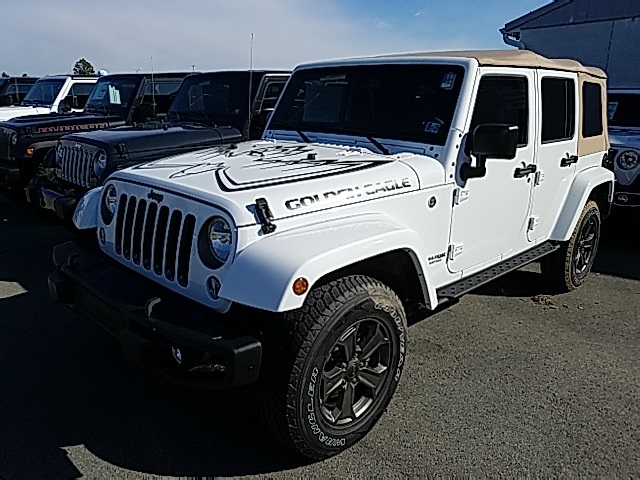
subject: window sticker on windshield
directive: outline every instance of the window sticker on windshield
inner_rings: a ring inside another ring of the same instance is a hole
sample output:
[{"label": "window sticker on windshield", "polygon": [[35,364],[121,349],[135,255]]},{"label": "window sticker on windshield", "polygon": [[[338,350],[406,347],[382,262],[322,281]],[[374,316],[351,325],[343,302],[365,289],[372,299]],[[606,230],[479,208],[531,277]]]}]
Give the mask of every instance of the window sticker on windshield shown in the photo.
[{"label": "window sticker on windshield", "polygon": [[608,102],[608,120],[612,120],[614,117],[619,104],[619,102],[615,101],[612,101]]},{"label": "window sticker on windshield", "polygon": [[450,73],[445,74],[442,81],[441,85],[441,89],[446,90],[451,90],[453,89],[456,77],[456,74],[452,72],[448,72]]},{"label": "window sticker on windshield", "polygon": [[121,104],[120,95],[120,94],[119,90],[115,87],[111,85],[109,85],[109,95],[110,103],[113,104],[117,104],[117,105]]},{"label": "window sticker on windshield", "polygon": [[428,122],[424,130],[427,133],[437,134],[441,128],[442,124],[437,122]]}]

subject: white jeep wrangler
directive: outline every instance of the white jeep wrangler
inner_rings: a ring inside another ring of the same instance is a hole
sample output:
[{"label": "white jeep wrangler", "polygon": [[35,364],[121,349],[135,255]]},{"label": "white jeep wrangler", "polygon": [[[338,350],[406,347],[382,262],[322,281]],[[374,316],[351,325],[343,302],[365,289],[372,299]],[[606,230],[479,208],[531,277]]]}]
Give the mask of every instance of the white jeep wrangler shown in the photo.
[{"label": "white jeep wrangler", "polygon": [[73,305],[114,333],[127,357],[176,381],[223,388],[257,381],[259,407],[267,424],[284,443],[308,457],[323,458],[347,448],[366,434],[380,417],[394,393],[407,358],[407,313],[435,308],[496,277],[540,258],[543,274],[557,291],[571,291],[585,282],[597,251],[602,216],[610,210],[614,174],[601,165],[608,160],[605,73],[572,61],[552,61],[523,50],[413,54],[327,62],[298,66],[285,88],[262,141],[212,148],[114,172],[103,188],[89,193],[78,204],[76,226],[98,228],[99,255],[67,243],[54,249],[55,270],[48,279],[53,299]]}]

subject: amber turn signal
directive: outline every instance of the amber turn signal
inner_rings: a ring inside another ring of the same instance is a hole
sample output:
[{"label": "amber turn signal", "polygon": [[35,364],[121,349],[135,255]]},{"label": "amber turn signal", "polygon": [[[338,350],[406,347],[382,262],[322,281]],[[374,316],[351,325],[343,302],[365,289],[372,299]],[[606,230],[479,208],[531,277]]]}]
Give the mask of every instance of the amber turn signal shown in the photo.
[{"label": "amber turn signal", "polygon": [[302,277],[297,278],[293,283],[293,291],[296,295],[300,296],[307,292],[309,285],[308,280]]},{"label": "amber turn signal", "polygon": [[26,149],[26,154],[29,156],[33,156],[35,149],[31,147],[30,147]]}]

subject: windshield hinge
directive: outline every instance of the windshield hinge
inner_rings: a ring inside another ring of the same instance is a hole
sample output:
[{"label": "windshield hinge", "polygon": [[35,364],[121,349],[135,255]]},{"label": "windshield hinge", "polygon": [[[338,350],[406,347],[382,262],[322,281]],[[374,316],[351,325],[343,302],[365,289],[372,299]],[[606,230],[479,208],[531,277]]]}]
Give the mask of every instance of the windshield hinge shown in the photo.
[{"label": "windshield hinge", "polygon": [[272,223],[273,215],[265,198],[259,198],[255,200],[256,210],[256,214],[261,225],[264,233],[267,234],[273,233],[276,229],[276,225]]},{"label": "windshield hinge", "polygon": [[463,202],[467,200],[469,196],[469,190],[466,189],[456,188],[453,193],[453,205],[459,205]]},{"label": "windshield hinge", "polygon": [[121,143],[116,146],[119,158],[125,158],[128,156],[128,152],[125,144]]}]

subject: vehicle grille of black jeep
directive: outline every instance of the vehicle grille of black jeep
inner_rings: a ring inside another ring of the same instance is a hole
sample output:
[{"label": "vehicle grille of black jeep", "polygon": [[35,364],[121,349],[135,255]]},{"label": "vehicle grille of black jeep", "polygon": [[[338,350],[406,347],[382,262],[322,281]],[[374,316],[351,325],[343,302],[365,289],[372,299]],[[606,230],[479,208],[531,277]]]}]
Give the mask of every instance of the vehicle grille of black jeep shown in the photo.
[{"label": "vehicle grille of black jeep", "polygon": [[115,253],[132,264],[154,273],[187,288],[189,280],[190,259],[196,220],[193,214],[184,214],[178,209],[171,210],[167,205],[159,206],[157,202],[121,194],[116,215],[115,238]]},{"label": "vehicle grille of black jeep", "polygon": [[13,131],[9,129],[0,129],[0,158],[9,159],[11,151],[11,147],[10,138]]},{"label": "vehicle grille of black jeep", "polygon": [[91,187],[91,182],[93,162],[93,153],[79,146],[70,146],[66,145],[61,147],[58,153],[60,155],[61,177],[64,180],[77,185],[89,188]]}]

